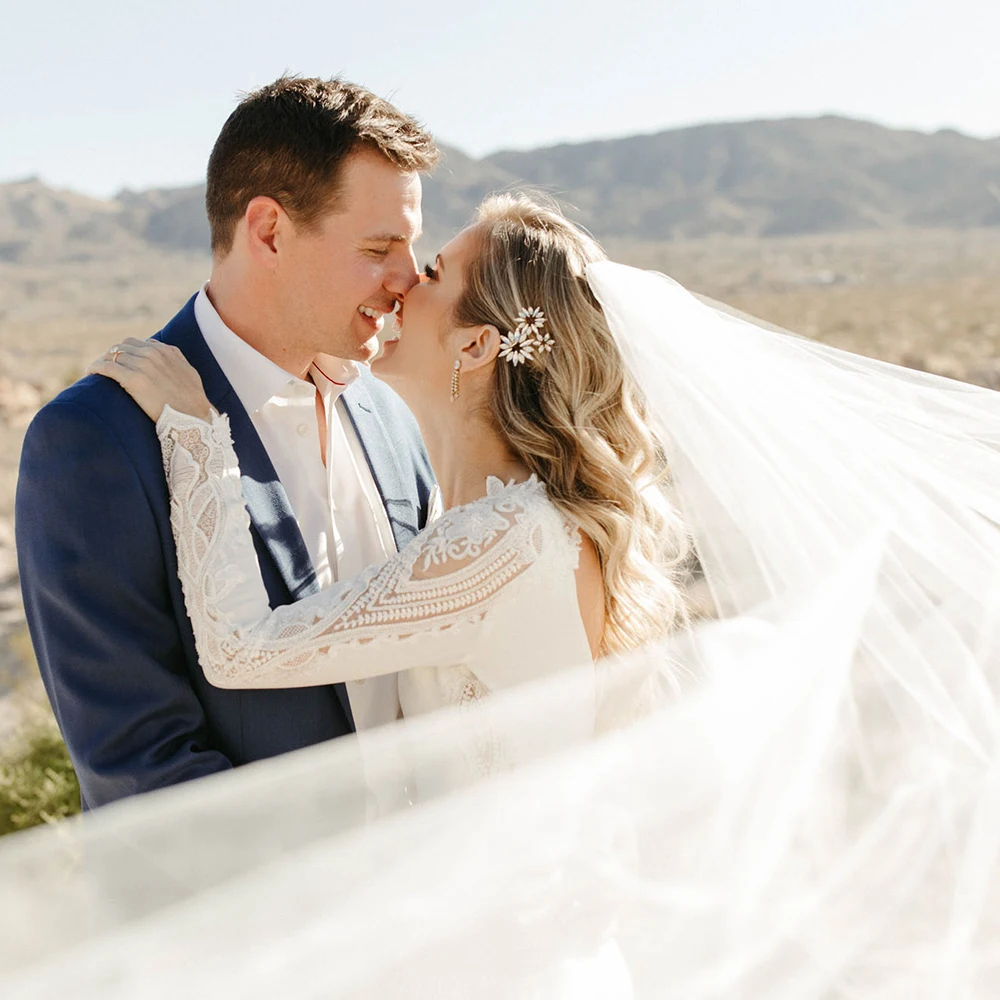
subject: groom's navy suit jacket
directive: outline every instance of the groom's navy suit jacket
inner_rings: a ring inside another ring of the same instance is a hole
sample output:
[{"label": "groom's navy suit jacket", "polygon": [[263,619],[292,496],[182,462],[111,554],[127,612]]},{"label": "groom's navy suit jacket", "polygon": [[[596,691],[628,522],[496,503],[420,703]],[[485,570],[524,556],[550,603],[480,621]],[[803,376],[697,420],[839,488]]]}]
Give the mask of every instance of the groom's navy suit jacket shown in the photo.
[{"label": "groom's navy suit jacket", "polygon": [[[39,412],[27,432],[23,448],[16,502],[17,551],[27,618],[42,677],[80,780],[85,809],[350,733],[354,725],[344,685],[278,690],[221,690],[208,685],[199,664],[178,578],[167,489],[154,425],[115,382],[91,375],[69,387]],[[314,571],[285,492],[250,419],[205,342],[194,318],[193,297],[156,338],[179,347],[199,372],[212,405],[229,416],[259,563],[272,607],[292,602],[318,590]],[[398,397],[366,372],[342,396],[366,454],[399,548],[426,523],[433,479],[414,419]]]}]

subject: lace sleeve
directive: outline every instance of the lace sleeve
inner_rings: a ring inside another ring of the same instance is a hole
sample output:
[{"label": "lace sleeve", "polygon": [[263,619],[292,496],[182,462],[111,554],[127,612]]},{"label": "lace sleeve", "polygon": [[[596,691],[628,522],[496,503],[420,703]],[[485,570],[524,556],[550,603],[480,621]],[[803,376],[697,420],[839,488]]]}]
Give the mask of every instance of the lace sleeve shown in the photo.
[{"label": "lace sleeve", "polygon": [[199,658],[207,678],[214,686],[236,688],[313,686],[363,678],[423,665],[443,665],[465,662],[472,642],[483,640],[489,610],[510,585],[535,563],[542,550],[543,527],[531,514],[525,491],[511,491],[447,512],[388,561],[299,602],[271,610],[254,551],[227,419],[216,414],[211,423],[166,408],[157,425],[171,497],[171,519],[186,607],[193,626]]}]

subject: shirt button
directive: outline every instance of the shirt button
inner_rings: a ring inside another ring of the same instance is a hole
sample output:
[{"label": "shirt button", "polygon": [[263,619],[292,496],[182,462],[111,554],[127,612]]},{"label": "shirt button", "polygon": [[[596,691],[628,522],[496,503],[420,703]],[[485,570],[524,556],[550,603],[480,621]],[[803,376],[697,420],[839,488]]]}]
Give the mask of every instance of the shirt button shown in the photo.
[{"label": "shirt button", "polygon": [[308,435],[309,429],[307,423],[302,423],[297,426],[296,430],[299,436],[304,437]]}]

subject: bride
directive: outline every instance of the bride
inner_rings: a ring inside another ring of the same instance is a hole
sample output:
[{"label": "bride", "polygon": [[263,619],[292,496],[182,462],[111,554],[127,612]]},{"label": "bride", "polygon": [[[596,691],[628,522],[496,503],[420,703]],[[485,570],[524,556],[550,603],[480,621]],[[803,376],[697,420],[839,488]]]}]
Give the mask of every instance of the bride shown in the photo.
[{"label": "bride", "polygon": [[[677,576],[687,545],[679,519],[664,498],[664,458],[647,425],[646,403],[626,367],[584,271],[604,256],[596,243],[554,211],[506,194],[484,203],[475,223],[446,245],[398,310],[395,332],[371,370],[397,390],[418,418],[447,512],[389,560],[310,598],[271,611],[257,570],[225,416],[213,413],[198,376],[177,349],[152,341],[127,340],[88,369],[118,381],[156,423],[172,498],[172,521],[185,599],[205,676],[216,686],[242,688],[322,685],[399,671],[400,704],[405,717],[474,701],[534,677],[577,666],[603,654],[633,650],[671,631],[682,618],[684,603]],[[477,767],[495,769],[517,752],[493,731],[471,752]]]}]

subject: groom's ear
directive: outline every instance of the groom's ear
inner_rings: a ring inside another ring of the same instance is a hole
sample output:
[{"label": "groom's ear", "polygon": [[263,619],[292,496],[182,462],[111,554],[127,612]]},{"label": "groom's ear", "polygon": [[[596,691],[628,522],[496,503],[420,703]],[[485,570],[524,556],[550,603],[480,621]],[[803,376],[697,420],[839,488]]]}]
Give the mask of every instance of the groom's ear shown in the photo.
[{"label": "groom's ear", "polygon": [[273,265],[278,249],[279,236],[283,220],[287,217],[277,200],[263,196],[257,196],[248,203],[244,217],[248,235],[249,249],[252,256],[268,266]]},{"label": "groom's ear", "polygon": [[494,325],[486,324],[463,332],[463,337],[461,349],[461,371],[470,372],[489,365],[496,359],[501,346],[499,329]]}]

